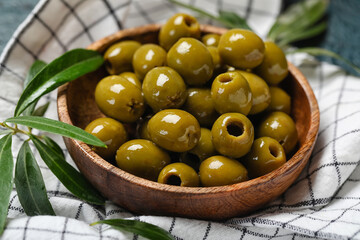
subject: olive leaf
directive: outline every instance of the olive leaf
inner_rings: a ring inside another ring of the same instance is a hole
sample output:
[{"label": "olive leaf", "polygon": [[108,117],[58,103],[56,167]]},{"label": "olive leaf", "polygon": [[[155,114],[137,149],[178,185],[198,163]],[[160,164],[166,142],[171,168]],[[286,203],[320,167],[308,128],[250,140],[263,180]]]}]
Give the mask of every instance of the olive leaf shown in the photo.
[{"label": "olive leaf", "polygon": [[105,203],[105,200],[93,186],[87,181],[83,175],[78,172],[75,168],[61,158],[59,154],[42,142],[36,137],[34,135],[30,135],[31,139],[38,151],[41,157],[45,163],[54,174],[70,192],[81,199],[93,204],[102,205]]},{"label": "olive leaf", "polygon": [[233,12],[220,10],[219,12],[219,16],[218,18],[228,22],[231,23],[233,29],[234,28],[239,28],[251,30],[250,26],[247,23],[245,19],[241,17],[237,14]]},{"label": "olive leaf", "polygon": [[313,47],[308,47],[306,48],[301,48],[293,50],[287,51],[286,54],[290,54],[302,52],[303,53],[307,53],[314,56],[325,56],[333,58],[343,62],[353,68],[356,72],[360,74],[360,68],[341,56],[333,52],[326,49]]},{"label": "olive leaf", "polygon": [[98,224],[107,224],[113,227],[114,228],[119,230],[131,232],[142,236],[143,237],[154,240],[174,240],[174,238],[170,233],[159,227],[148,223],[135,220],[115,219],[110,219],[108,220],[104,220],[96,222],[91,224],[91,226]]},{"label": "olive leaf", "polygon": [[12,136],[13,135],[9,134],[0,139],[0,178],[1,176],[0,185],[0,235],[1,235],[5,227],[8,210],[9,201],[13,183],[12,181],[13,177],[13,168],[14,164],[11,150],[12,140]]},{"label": "olive leaf", "polygon": [[41,130],[46,132],[58,134],[67,137],[79,140],[91,145],[95,146],[106,147],[106,144],[93,135],[89,133],[78,127],[59,121],[42,117],[34,116],[17,116],[19,117],[14,117],[6,119],[5,122],[18,124]]},{"label": "olive leaf", "polygon": [[325,21],[314,26],[304,30],[296,31],[288,35],[286,35],[280,40],[277,43],[278,46],[281,47],[285,46],[293,42],[302,40],[310,38],[318,35],[325,31],[327,27],[327,23]]},{"label": "olive leaf", "polygon": [[15,176],[14,180],[19,200],[25,212],[28,216],[43,215],[56,215],[48,199],[46,190],[43,178],[39,167],[27,141],[25,141],[21,147],[18,154],[16,163],[15,172]]},{"label": "olive leaf", "polygon": [[328,0],[314,0],[310,1],[300,1],[293,4],[288,8],[281,14],[279,16],[267,34],[267,38],[275,42],[281,41],[285,36],[285,38],[295,32],[301,33],[302,32],[309,27],[311,27],[325,15],[328,4]]},{"label": "olive leaf", "polygon": [[53,90],[65,83],[73,80],[85,74],[93,71],[100,67],[104,61],[102,55],[95,51],[83,49],[75,49],[67,52],[44,67],[29,83],[22,93],[15,109],[14,116],[18,116],[31,104],[39,99],[40,97]]},{"label": "olive leaf", "polygon": [[44,115],[48,108],[50,104],[50,102],[45,103],[44,105],[42,105],[35,109],[31,115],[34,116],[44,116]]},{"label": "olive leaf", "polygon": [[[46,65],[46,63],[40,60],[36,60],[32,65],[29,70],[28,74],[24,81],[24,88],[28,87],[27,86],[34,78]],[[28,115],[32,115],[37,103],[37,101],[35,101],[24,110],[23,115],[30,116]]]},{"label": "olive leaf", "polygon": [[52,150],[54,150],[56,152],[65,160],[65,156],[62,149],[61,148],[54,140],[47,136],[43,135],[42,138],[42,139],[48,147],[52,148]]}]

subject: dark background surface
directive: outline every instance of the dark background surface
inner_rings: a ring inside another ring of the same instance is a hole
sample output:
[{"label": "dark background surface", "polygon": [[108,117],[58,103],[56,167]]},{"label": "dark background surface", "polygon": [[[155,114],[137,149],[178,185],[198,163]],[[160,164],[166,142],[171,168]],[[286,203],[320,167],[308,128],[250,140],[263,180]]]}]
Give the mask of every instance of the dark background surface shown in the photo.
[{"label": "dark background surface", "polygon": [[[331,0],[329,9],[328,10],[328,30],[321,36],[304,42],[300,42],[296,44],[299,47],[310,44],[313,46],[318,46],[326,48],[339,54],[346,58],[358,66],[360,66],[360,0]],[[6,44],[18,26],[22,22],[35,6],[38,0],[0,0],[0,52],[2,52]],[[347,66],[332,59],[326,58],[321,59],[340,65],[352,74],[360,75]],[[290,4],[300,0],[284,0],[284,9]]]}]

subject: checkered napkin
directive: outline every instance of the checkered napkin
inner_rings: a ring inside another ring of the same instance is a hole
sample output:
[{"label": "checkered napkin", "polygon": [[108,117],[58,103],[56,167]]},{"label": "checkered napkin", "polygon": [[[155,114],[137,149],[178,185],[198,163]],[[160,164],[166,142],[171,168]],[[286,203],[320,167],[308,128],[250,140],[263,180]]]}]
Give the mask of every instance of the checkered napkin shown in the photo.
[{"label": "checkered napkin", "polygon": [[[103,207],[95,207],[78,199],[68,192],[49,170],[37,154],[37,159],[44,177],[49,197],[57,216],[45,216],[27,217],[20,204],[16,192],[11,193],[7,225],[1,239],[137,239],[142,237],[112,229],[104,225],[90,227],[89,223],[104,219],[119,218],[136,219],[158,225],[171,233],[178,239],[311,239],[315,238],[336,239],[360,239],[360,168],[358,167],[360,156],[360,79],[347,74],[338,67],[317,61],[309,56],[299,54],[289,56],[289,60],[298,66],[311,83],[319,103],[321,120],[318,140],[309,163],[294,184],[280,197],[252,215],[245,217],[234,218],[223,222],[200,221],[175,217],[147,216],[136,215],[109,202]],[[101,0],[42,0],[16,32],[1,55],[0,66],[0,115],[1,121],[12,115],[16,103],[22,91],[22,85],[28,69],[36,58],[48,62],[70,49],[78,47],[85,47],[92,42],[121,29],[156,22],[163,22],[174,13],[185,10],[171,4],[164,0]],[[190,3],[214,13],[221,9],[235,11],[246,18],[251,26],[263,37],[279,12],[281,4],[280,0],[237,0],[194,0]],[[56,108],[56,91],[41,99],[40,104],[48,101],[52,102],[46,117],[57,119]],[[23,137],[14,135],[13,151],[17,152]],[[68,162],[74,165],[65,148],[62,139],[55,136],[55,140],[63,147]],[[212,23],[203,18],[202,23]]]}]

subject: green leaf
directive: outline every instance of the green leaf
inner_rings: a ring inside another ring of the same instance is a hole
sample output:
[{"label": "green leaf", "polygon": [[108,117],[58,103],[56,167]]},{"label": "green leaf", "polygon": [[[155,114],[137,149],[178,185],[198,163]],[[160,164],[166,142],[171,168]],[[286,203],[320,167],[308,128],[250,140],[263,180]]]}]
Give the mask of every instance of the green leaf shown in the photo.
[{"label": "green leaf", "polygon": [[6,129],[2,129],[4,130],[0,130],[0,135],[6,135],[14,132],[12,131],[14,130]]},{"label": "green leaf", "polygon": [[34,116],[44,116],[44,115],[47,110],[49,106],[50,102],[48,102],[43,105],[37,108],[31,115]]},{"label": "green leaf", "polygon": [[46,145],[59,154],[63,159],[64,160],[65,160],[65,156],[62,149],[61,148],[54,140],[47,136],[43,135],[42,138]]},{"label": "green leaf", "polygon": [[8,207],[13,184],[12,179],[13,181],[13,169],[14,165],[13,158],[11,150],[12,139],[12,135],[9,134],[0,139],[0,173],[0,205],[0,235],[1,235],[5,227],[8,210]]},{"label": "green leaf", "polygon": [[106,145],[100,140],[91,134],[78,127],[64,123],[60,121],[50,119],[42,117],[34,116],[19,116],[17,117],[10,118],[4,121],[6,122],[13,123],[27,126],[33,128],[41,130],[46,132],[58,134],[67,137],[79,140],[91,145],[95,146],[106,147]]},{"label": "green leaf", "polygon": [[284,34],[288,34],[295,31],[303,30],[311,26],[321,19],[324,15],[326,11],[328,4],[328,0],[313,0],[311,1],[301,1],[297,3],[293,4],[280,15],[268,33],[268,39],[275,41],[282,38]]},{"label": "green leaf", "polygon": [[360,68],[352,63],[346,59],[335,53],[329,50],[321,48],[311,47],[307,47],[309,48],[301,48],[294,50],[285,52],[287,53],[285,54],[290,54],[302,52],[303,53],[307,53],[314,56],[325,56],[333,58],[343,62],[347,64],[351,67],[358,73],[360,74]]},{"label": "green leaf", "polygon": [[79,198],[93,204],[102,205],[106,202],[104,199],[98,192],[85,178],[85,177],[69,164],[60,157],[59,154],[38,139],[34,135],[30,135],[30,137],[38,151],[41,157],[49,168],[53,173],[62,183],[69,191]]},{"label": "green leaf", "polygon": [[55,215],[55,213],[48,198],[43,178],[40,169],[32,152],[27,141],[25,141],[20,149],[18,154],[17,159],[15,170],[15,176],[14,180],[20,203],[24,209],[25,213],[29,216],[44,215]]},{"label": "green leaf", "polygon": [[18,116],[32,103],[39,99],[40,97],[53,90],[65,83],[73,80],[85,74],[94,71],[103,64],[103,58],[101,54],[95,51],[82,49],[75,49],[67,52],[44,67],[34,78],[28,85],[23,92],[19,100],[14,113],[14,116]]},{"label": "green leaf", "polygon": [[118,230],[126,231],[134,233],[146,238],[156,240],[173,240],[174,238],[170,233],[159,227],[148,223],[135,220],[115,219],[110,219],[108,220],[104,220],[96,222],[91,224],[91,226],[98,224],[107,224]]},{"label": "green leaf", "polygon": [[232,28],[241,28],[251,30],[251,29],[244,18],[240,17],[240,16],[233,12],[220,10],[219,13],[219,18],[232,24]]},{"label": "green leaf", "polygon": [[[32,65],[29,70],[28,74],[24,81],[24,88],[28,87],[27,86],[34,78],[46,65],[46,63],[40,60],[36,60]],[[28,115],[32,115],[37,103],[37,101],[35,101],[24,110],[23,115],[30,116]]]},{"label": "green leaf", "polygon": [[316,25],[317,26],[310,27],[307,29],[299,31],[295,31],[287,36],[286,36],[276,44],[280,47],[284,46],[293,42],[302,40],[310,38],[320,34],[321,33],[326,30],[327,26],[328,25],[324,22],[321,23]]}]

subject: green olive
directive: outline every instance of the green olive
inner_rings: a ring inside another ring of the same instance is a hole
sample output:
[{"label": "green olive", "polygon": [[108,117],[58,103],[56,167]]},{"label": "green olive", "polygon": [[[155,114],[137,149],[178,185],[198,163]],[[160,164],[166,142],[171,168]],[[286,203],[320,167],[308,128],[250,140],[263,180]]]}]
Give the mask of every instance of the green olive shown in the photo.
[{"label": "green olive", "polygon": [[124,73],[119,74],[119,76],[124,78],[128,80],[130,82],[136,86],[141,89],[142,85],[138,78],[136,77],[135,73],[131,72],[122,72]]},{"label": "green olive", "polygon": [[201,182],[203,186],[207,187],[228,185],[237,183],[242,182],[248,180],[247,170],[241,163],[236,160],[222,156],[213,156],[201,162],[199,173]]},{"label": "green olive", "polygon": [[215,122],[211,130],[213,143],[216,150],[223,155],[235,158],[239,158],[243,156],[249,152],[253,143],[254,137],[254,129],[252,124],[250,120],[244,115],[240,113],[227,113],[220,116]]},{"label": "green olive", "polygon": [[140,43],[132,40],[129,40],[120,42],[114,44],[108,48],[104,55],[105,65],[108,72],[112,75],[120,74],[120,73],[128,71],[132,71],[132,59],[135,52],[141,45]]},{"label": "green olive", "polygon": [[216,151],[212,141],[212,135],[210,130],[205,128],[201,128],[201,135],[199,141],[195,147],[189,151],[191,153],[195,155],[199,158],[200,161],[202,161],[207,158],[216,154]]},{"label": "green olive", "polygon": [[126,79],[116,75],[103,78],[97,85],[95,91],[95,100],[98,106],[103,113],[108,116],[114,118],[123,122],[133,122],[137,120],[143,113],[145,108],[143,95],[140,89]]},{"label": "green olive", "polygon": [[251,90],[249,85],[245,78],[238,72],[227,72],[217,76],[212,84],[211,89],[211,96],[213,100],[215,109],[221,114],[229,112],[238,112],[246,115],[250,112],[252,105],[253,100]]},{"label": "green olive", "polygon": [[172,46],[174,44],[181,38],[185,37],[189,37],[200,38],[200,26],[197,20],[193,17],[187,14],[181,13],[177,13],[167,20],[167,22],[161,27],[159,35],[159,43],[164,49],[168,51]]},{"label": "green olive", "polygon": [[116,154],[116,161],[119,168],[130,173],[135,175],[141,177],[154,181],[156,181],[160,172],[166,165],[170,164],[170,158],[168,154],[163,150],[158,147],[152,142],[148,140],[142,139],[135,139],[127,142],[122,145],[118,150]]},{"label": "green olive", "polygon": [[192,38],[181,38],[172,46],[167,55],[167,65],[175,70],[183,77],[185,82],[189,85],[196,85],[200,86],[205,84],[211,77],[213,73],[214,67],[211,53],[208,49],[203,43],[196,39]]},{"label": "green olive", "polygon": [[271,101],[269,107],[266,109],[269,111],[280,111],[284,112],[289,115],[291,112],[291,97],[282,89],[278,87],[270,87]]},{"label": "green olive", "polygon": [[147,129],[153,142],[165,149],[176,152],[184,152],[189,150],[195,147],[199,140],[201,132],[199,123],[194,116],[185,111],[177,109],[167,109],[159,112],[154,115],[149,121]]},{"label": "green olive", "polygon": [[218,70],[222,68],[223,64],[219,54],[218,48],[216,47],[208,46],[210,47],[207,47],[212,57],[214,68],[216,70]]},{"label": "green olive", "polygon": [[133,58],[132,63],[135,73],[138,78],[138,79],[143,80],[145,76],[149,71],[155,67],[165,66],[166,62],[166,56],[167,54],[165,50],[161,47],[155,44],[144,44],[135,51]]},{"label": "green olive", "polygon": [[211,93],[210,89],[200,88],[187,88],[187,99],[183,107],[186,111],[192,114],[199,122],[201,126],[211,127],[219,115],[216,111],[214,105],[213,101],[211,97]]},{"label": "green olive", "polygon": [[218,47],[220,56],[223,61],[227,64],[236,68],[243,69],[251,69],[259,65],[263,61],[265,49],[264,43],[261,38],[251,31],[243,29],[233,29],[228,31],[222,35],[219,41]]},{"label": "green olive", "polygon": [[189,166],[183,163],[173,163],[164,167],[160,173],[158,177],[158,182],[161,183],[178,186],[189,187],[195,187],[199,186],[199,177],[195,170]]},{"label": "green olive", "polygon": [[182,78],[176,71],[169,67],[156,67],[149,71],[144,80],[142,87],[145,99],[148,105],[156,112],[157,112],[163,109],[174,108],[179,108],[183,105],[186,100],[187,95],[186,92],[186,86]]},{"label": "green olive", "polygon": [[273,138],[281,144],[284,149],[286,154],[290,153],[295,147],[298,140],[298,136],[297,131],[295,124],[293,120],[290,116],[283,112],[272,112],[266,116],[264,120],[262,121],[257,129],[258,136],[261,137],[265,136]]},{"label": "green olive", "polygon": [[288,66],[285,54],[276,44],[270,41],[265,41],[265,54],[263,62],[255,69],[255,73],[262,77],[269,85],[277,85],[287,76],[288,72]]},{"label": "green olive", "polygon": [[257,114],[265,110],[269,105],[271,101],[271,96],[270,92],[269,87],[265,81],[261,78],[253,73],[237,70],[246,79],[249,84],[251,92],[252,92],[252,98],[253,98],[251,110],[250,110],[249,114]]},{"label": "green olive", "polygon": [[208,33],[210,34],[205,34],[202,38],[202,42],[207,46],[217,47],[220,39],[220,35],[218,34],[212,34]]},{"label": "green olive", "polygon": [[278,168],[283,165],[286,161],[286,155],[284,150],[280,143],[274,139],[269,137],[262,137],[255,140],[252,147],[250,152],[246,155],[245,160],[245,164],[248,170],[250,178],[255,178],[266,174]]},{"label": "green olive", "polygon": [[98,118],[89,123],[86,127],[85,131],[97,137],[107,145],[107,148],[97,147],[93,147],[93,150],[99,155],[105,159],[110,160],[114,158],[117,150],[123,143],[127,141],[127,133],[122,123],[110,118]]}]

